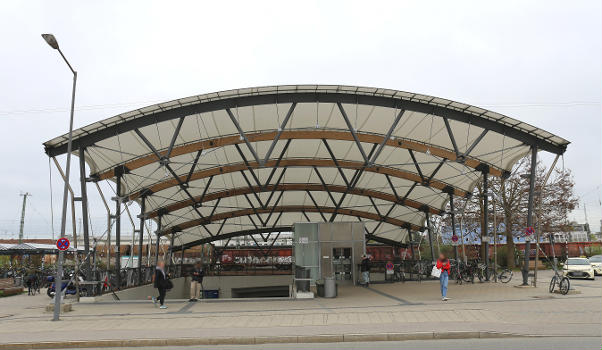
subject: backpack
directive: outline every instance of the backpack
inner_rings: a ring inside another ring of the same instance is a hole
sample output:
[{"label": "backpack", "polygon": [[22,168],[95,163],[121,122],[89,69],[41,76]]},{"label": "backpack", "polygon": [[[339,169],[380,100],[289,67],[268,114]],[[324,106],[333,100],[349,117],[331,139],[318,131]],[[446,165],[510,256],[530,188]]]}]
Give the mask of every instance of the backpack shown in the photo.
[{"label": "backpack", "polygon": [[166,279],[165,282],[165,289],[169,290],[173,289],[173,284],[171,280],[170,279]]}]

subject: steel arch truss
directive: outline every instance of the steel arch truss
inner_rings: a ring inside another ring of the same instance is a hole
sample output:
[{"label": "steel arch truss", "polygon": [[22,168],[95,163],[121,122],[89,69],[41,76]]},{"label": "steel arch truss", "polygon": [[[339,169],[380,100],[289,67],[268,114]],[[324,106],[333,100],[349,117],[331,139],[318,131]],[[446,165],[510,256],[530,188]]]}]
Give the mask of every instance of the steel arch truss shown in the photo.
[{"label": "steel arch truss", "polygon": [[[318,214],[323,221],[335,221],[339,215],[374,222],[375,228],[365,234],[368,238],[396,243],[378,233],[383,224],[414,231],[424,230],[425,217],[442,214],[448,197],[468,197],[480,176],[507,176],[513,162],[530,149],[540,149],[562,154],[568,143],[558,137],[501,115],[475,107],[433,97],[380,89],[318,86],[312,92],[302,86],[269,88],[194,97],[140,109],[76,131],[73,145],[93,170],[89,180],[112,180],[118,183],[117,201],[134,200],[144,204],[146,211],[141,214],[141,226],[146,219],[164,220],[159,235],[180,233],[197,226],[204,230],[202,238],[182,245],[206,243],[242,235],[265,235],[291,226],[278,222],[284,213]],[[46,153],[52,157],[66,152],[64,136],[45,143]],[[227,223],[241,217],[247,218],[254,228],[228,232]],[[501,149],[483,147],[492,140],[502,141]],[[300,174],[308,176],[306,182],[289,180]],[[288,194],[304,194],[287,203]],[[403,213],[418,213],[411,218],[404,220],[401,207]],[[191,138],[191,128],[197,128],[199,135]],[[321,104],[329,107],[327,113],[319,110]],[[316,123],[310,122],[314,105]],[[506,138],[514,140],[506,147]],[[213,154],[215,162],[208,160]]]},{"label": "steel arch truss", "polygon": [[[168,149],[156,150],[120,165],[114,168],[91,175],[99,180],[109,179],[115,177],[116,169],[124,167],[131,171],[169,158],[195,152],[195,164],[201,152],[230,145],[237,145],[245,142],[238,134],[195,142]],[[446,159],[450,161],[460,161],[465,165],[473,169],[479,169],[485,165],[489,165],[489,174],[499,177],[504,175],[506,171],[473,158],[455,151],[406,139],[396,138],[392,140],[390,136],[356,132],[357,139],[362,143],[378,144],[381,151],[385,146],[410,150],[414,152],[426,153],[428,152],[434,156]],[[354,141],[354,137],[347,131],[335,130],[293,130],[291,131],[274,131],[250,133],[245,133],[245,138],[251,142],[304,139],[321,140],[335,140]],[[376,158],[381,152],[378,152],[369,164],[374,164]],[[262,163],[266,163],[269,159],[267,155]],[[269,149],[273,149],[274,142]]]},{"label": "steel arch truss", "polygon": [[[431,214],[440,215],[445,213],[441,210],[413,200],[400,198],[384,192],[360,188],[356,188],[349,190],[348,187],[339,185],[313,184],[289,183],[287,184],[271,184],[264,187],[254,186],[237,188],[229,190],[218,191],[199,196],[162,207],[146,213],[146,218],[154,218],[160,215],[164,215],[177,210],[193,206],[198,206],[203,203],[214,201],[218,201],[223,198],[267,192],[271,194],[276,192],[295,191],[324,191],[334,193],[344,193],[347,191],[353,195],[365,196],[369,198],[374,198],[402,205],[422,211],[427,209]],[[265,209],[271,202],[269,199],[262,208]]]},{"label": "steel arch truss", "polygon": [[[293,228],[292,226],[280,226],[276,227],[269,227],[245,230],[237,231],[221,235],[217,238],[220,240],[228,240],[232,238],[246,236],[261,235],[267,233],[273,233],[292,232]],[[406,248],[407,244],[381,237],[368,233],[365,234],[366,241],[373,241],[388,245]],[[179,251],[191,248],[199,245],[212,243],[216,239],[208,238],[202,238],[173,248],[173,251]]]}]

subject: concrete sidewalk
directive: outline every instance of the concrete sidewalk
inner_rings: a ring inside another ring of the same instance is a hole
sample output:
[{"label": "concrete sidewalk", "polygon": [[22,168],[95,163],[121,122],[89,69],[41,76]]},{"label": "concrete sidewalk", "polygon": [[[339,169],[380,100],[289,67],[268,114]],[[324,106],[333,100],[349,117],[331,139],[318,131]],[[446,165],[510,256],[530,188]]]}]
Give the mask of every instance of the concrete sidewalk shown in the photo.
[{"label": "concrete sidewalk", "polygon": [[42,310],[50,300],[45,296],[28,297],[24,295],[0,299],[0,348],[30,348],[75,346],[64,341],[79,341],[79,347],[219,344],[272,342],[351,341],[365,341],[444,337],[529,336],[601,336],[602,313],[599,306],[602,290],[599,279],[595,281],[572,281],[581,294],[562,296],[549,294],[544,282],[537,288],[515,288],[516,280],[508,284],[490,283],[462,285],[450,284],[449,295],[453,298],[445,303],[440,300],[437,281],[373,285],[370,289],[359,287],[340,287],[337,299],[228,301],[190,303],[183,301],[171,301],[167,310],[159,310],[150,303],[142,301],[75,304],[72,312],[62,315],[61,322],[51,322],[51,314]]}]

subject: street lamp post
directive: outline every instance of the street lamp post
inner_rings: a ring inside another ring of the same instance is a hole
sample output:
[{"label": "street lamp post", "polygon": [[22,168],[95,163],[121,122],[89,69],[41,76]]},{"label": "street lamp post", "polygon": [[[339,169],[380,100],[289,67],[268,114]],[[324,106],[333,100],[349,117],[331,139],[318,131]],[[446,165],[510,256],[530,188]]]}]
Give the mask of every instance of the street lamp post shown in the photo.
[{"label": "street lamp post", "polygon": [[[58,51],[63,59],[66,63],[73,74],[73,80],[71,101],[70,118],[68,138],[67,155],[65,174],[64,185],[61,220],[61,227],[60,234],[64,237],[66,226],[66,217],[68,190],[70,171],[70,167],[72,147],[72,137],[74,114],[74,105],[76,88],[77,74],[62,52],[54,35],[50,34],[42,34],[43,39],[54,49]],[[54,310],[53,321],[59,320],[62,291],[62,264],[64,256],[63,251],[59,251],[57,262],[57,274],[55,280],[55,291]]]}]

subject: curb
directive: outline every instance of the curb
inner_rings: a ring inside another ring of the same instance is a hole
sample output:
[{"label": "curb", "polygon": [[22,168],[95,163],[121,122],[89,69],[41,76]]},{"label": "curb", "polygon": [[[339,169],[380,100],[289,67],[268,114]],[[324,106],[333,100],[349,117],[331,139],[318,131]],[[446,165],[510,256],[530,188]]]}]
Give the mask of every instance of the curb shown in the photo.
[{"label": "curb", "polygon": [[136,347],[214,345],[240,345],[263,344],[292,343],[319,343],[352,342],[395,341],[445,339],[505,338],[516,337],[525,337],[529,335],[488,331],[451,331],[449,332],[432,332],[398,333],[350,334],[333,334],[286,336],[231,337],[205,338],[157,339],[139,339],[105,340],[59,341],[48,342],[10,343],[0,344],[0,350],[41,349],[92,348],[113,347]]}]

